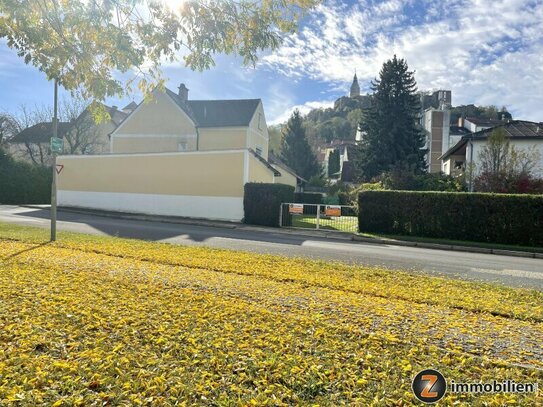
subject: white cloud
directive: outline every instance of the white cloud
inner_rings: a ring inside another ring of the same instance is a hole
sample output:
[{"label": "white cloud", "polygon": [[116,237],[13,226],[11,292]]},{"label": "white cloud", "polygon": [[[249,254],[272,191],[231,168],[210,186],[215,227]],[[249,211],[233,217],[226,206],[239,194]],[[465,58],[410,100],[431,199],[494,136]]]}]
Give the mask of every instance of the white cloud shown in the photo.
[{"label": "white cloud", "polygon": [[318,108],[324,108],[333,107],[334,100],[326,100],[308,101],[304,103],[296,103],[297,96],[290,85],[281,81],[274,81],[271,85],[266,87],[266,92],[263,97],[263,101],[267,124],[272,125],[280,124],[286,122],[296,108],[303,114],[307,114],[310,110]]},{"label": "white cloud", "polygon": [[272,120],[270,120],[268,124],[273,125],[285,123],[297,108],[303,116],[313,109],[324,108],[328,108],[333,107],[335,101],[311,101],[303,104],[293,106],[288,108],[281,113],[277,115],[273,116]]},{"label": "white cloud", "polygon": [[290,77],[307,77],[345,87],[351,80],[355,68],[363,88],[367,88],[369,81],[377,76],[383,62],[394,54],[407,59],[410,68],[416,70],[416,78],[420,89],[446,88],[453,90],[453,104],[486,104],[505,105],[514,112],[515,117],[539,121],[543,120],[543,15],[543,0],[453,0],[441,2],[406,0],[368,1],[349,6],[331,1],[319,6],[311,20],[300,32],[289,37],[281,49],[263,58],[262,64]]}]

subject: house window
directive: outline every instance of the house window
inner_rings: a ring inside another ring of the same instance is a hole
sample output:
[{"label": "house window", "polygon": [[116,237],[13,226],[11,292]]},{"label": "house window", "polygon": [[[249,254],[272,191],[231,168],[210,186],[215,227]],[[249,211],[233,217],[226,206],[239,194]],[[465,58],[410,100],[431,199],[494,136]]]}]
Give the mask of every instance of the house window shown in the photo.
[{"label": "house window", "polygon": [[179,142],[178,145],[178,151],[187,151],[188,145],[189,144],[185,141],[181,142]]},{"label": "house window", "polygon": [[256,153],[258,156],[262,156],[262,148],[260,147],[256,147]]},{"label": "house window", "polygon": [[455,160],[454,165],[454,169],[459,170],[463,169],[464,163],[465,162],[461,161]]}]

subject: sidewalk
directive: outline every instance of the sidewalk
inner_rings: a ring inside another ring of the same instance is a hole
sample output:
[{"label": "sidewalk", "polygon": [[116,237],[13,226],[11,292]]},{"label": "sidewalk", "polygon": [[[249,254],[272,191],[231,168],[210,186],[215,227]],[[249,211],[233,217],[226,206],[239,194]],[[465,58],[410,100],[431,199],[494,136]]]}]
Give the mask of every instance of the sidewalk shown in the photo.
[{"label": "sidewalk", "polygon": [[[330,230],[321,230],[297,228],[279,228],[249,225],[244,223],[215,220],[187,218],[170,216],[151,215],[105,211],[70,207],[58,207],[59,212],[68,212],[120,219],[161,222],[218,228],[234,229],[300,236],[317,237],[336,240],[360,242],[374,244],[410,247],[415,247],[440,250],[500,255],[529,258],[543,259],[543,253],[538,253],[498,249],[482,247],[418,242],[386,238],[368,237],[350,233]],[[50,205],[19,205],[23,207],[41,209],[49,209]]]}]

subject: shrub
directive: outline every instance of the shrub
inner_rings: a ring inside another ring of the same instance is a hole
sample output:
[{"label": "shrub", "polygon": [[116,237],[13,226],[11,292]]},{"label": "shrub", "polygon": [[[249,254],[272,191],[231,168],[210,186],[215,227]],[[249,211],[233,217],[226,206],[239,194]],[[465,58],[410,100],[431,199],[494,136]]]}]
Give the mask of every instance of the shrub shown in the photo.
[{"label": "shrub", "polygon": [[359,193],[359,231],[364,232],[418,236],[495,243],[537,246],[543,246],[543,195],[519,195],[467,193],[392,191],[367,191]]},{"label": "shrub", "polygon": [[385,190],[401,190],[424,191],[437,191],[458,192],[467,191],[462,177],[455,177],[441,173],[427,173],[417,174],[404,168],[395,168],[388,172],[382,174],[382,184]]},{"label": "shrub", "polygon": [[313,204],[321,204],[322,200],[322,194],[318,193],[309,193],[303,192],[301,193],[295,193],[294,196],[294,202],[298,203]]},{"label": "shrub", "polygon": [[294,187],[282,184],[256,183],[246,183],[244,189],[244,222],[250,224],[279,227],[280,204],[286,202],[292,202],[294,198]]},{"label": "shrub", "polygon": [[43,204],[50,203],[52,168],[37,166],[21,161],[16,161],[3,150],[0,147],[0,204]]}]

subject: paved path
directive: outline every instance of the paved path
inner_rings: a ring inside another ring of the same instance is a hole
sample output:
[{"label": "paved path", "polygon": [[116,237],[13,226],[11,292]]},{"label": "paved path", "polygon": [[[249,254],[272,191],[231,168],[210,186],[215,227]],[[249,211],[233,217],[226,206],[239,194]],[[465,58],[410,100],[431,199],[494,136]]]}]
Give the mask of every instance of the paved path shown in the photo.
[{"label": "paved path", "polygon": [[[268,231],[244,229],[234,229],[150,221],[130,220],[59,211],[58,230],[141,239],[187,245],[195,245],[291,256],[340,261],[434,274],[443,274],[457,278],[495,282],[513,286],[528,287],[543,290],[543,259],[520,258],[488,254],[469,253],[356,242],[345,240],[335,240],[318,237],[279,233],[272,229]],[[49,227],[49,211],[45,209],[36,209],[5,205],[0,207],[0,221],[32,226]]]}]

